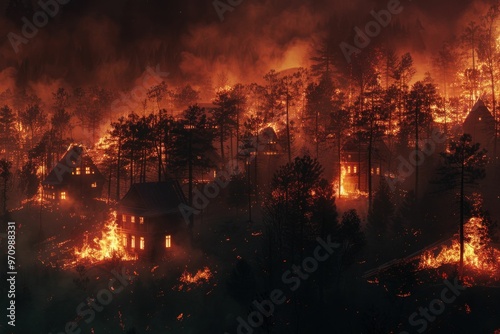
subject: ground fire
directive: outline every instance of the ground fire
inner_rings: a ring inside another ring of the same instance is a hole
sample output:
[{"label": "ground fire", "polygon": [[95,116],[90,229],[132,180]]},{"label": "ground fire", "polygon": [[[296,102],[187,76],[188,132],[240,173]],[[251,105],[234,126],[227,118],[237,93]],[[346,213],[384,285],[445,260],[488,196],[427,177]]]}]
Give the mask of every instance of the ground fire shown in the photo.
[{"label": "ground fire", "polygon": [[136,258],[128,254],[123,246],[121,234],[119,233],[118,226],[116,223],[116,212],[114,211],[110,214],[110,218],[105,222],[101,232],[101,237],[97,236],[91,240],[88,240],[88,237],[85,238],[83,246],[74,250],[74,254],[76,258],[75,263],[95,264],[103,261],[117,259],[123,261],[135,260]]},{"label": "ground fire", "polygon": [[[466,239],[464,251],[464,268],[470,275],[479,274],[489,276],[496,280],[500,280],[500,251],[491,245],[491,241],[487,234],[485,227],[481,218],[474,217],[469,220],[465,226],[465,235]],[[419,265],[419,269],[432,268],[438,268],[443,265],[448,264],[453,264],[458,265],[460,261],[460,244],[457,235],[453,238],[451,246],[444,246],[438,250],[437,255],[435,251],[427,251],[421,257]]]}]

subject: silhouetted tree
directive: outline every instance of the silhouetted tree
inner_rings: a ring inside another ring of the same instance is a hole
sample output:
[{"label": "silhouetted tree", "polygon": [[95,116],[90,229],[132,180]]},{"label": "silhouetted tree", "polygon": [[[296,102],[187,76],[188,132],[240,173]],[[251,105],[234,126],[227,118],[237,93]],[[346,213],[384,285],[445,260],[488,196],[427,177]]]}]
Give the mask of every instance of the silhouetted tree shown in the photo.
[{"label": "silhouetted tree", "polygon": [[[188,197],[189,205],[193,206],[193,190],[194,168],[201,170],[216,166],[215,165],[214,157],[215,149],[212,144],[214,139],[215,133],[213,125],[209,121],[205,109],[197,106],[190,106],[183,114],[182,119],[175,123],[172,130],[172,135],[170,145],[168,151],[170,155],[169,164],[174,174],[178,176],[187,176],[188,180]],[[191,215],[191,220],[189,225],[191,232],[193,225],[193,215]]]},{"label": "silhouetted tree", "polygon": [[0,178],[2,182],[1,187],[1,195],[2,215],[3,215],[7,214],[7,210],[8,192],[10,185],[10,181],[12,177],[12,173],[10,169],[11,169],[12,163],[8,161],[5,159],[0,159]]},{"label": "silhouetted tree", "polygon": [[24,164],[19,172],[19,187],[23,194],[28,198],[30,198],[37,194],[38,190],[39,183],[39,179],[37,173],[37,168],[33,160],[29,160]]},{"label": "silhouetted tree", "polygon": [[18,139],[17,131],[15,123],[16,121],[15,115],[13,111],[9,106],[5,105],[0,110],[0,150],[7,158],[17,149]]},{"label": "silhouetted tree", "polygon": [[475,185],[477,181],[485,177],[485,167],[487,162],[486,151],[480,148],[480,143],[473,144],[471,135],[467,134],[463,134],[458,140],[454,140],[450,142],[447,151],[441,153],[443,160],[443,166],[439,169],[440,178],[440,182],[446,190],[459,190],[460,230],[460,273],[462,273],[463,267],[464,245],[465,202],[466,194],[466,187]]},{"label": "silhouetted tree", "polygon": [[37,139],[41,134],[46,124],[47,115],[43,111],[40,106],[40,102],[36,102],[33,104],[29,104],[24,111],[19,112],[19,117],[22,124],[28,129],[30,137],[30,149],[33,148]]},{"label": "silhouetted tree", "polygon": [[196,104],[200,99],[199,92],[195,90],[189,84],[179,88],[172,94],[174,105],[177,109],[181,109],[186,108],[190,105]]},{"label": "silhouetted tree", "polygon": [[394,212],[394,204],[392,198],[392,194],[388,184],[384,178],[381,178],[378,190],[375,193],[373,200],[373,204],[370,209],[368,215],[368,226],[374,237],[378,240],[387,240],[387,235],[389,231],[391,219]]},{"label": "silhouetted tree", "polygon": [[343,213],[340,223],[339,230],[339,239],[343,244],[342,264],[349,265],[353,263],[355,257],[362,249],[366,242],[365,236],[361,228],[361,219],[354,208]]},{"label": "silhouetted tree", "polygon": [[437,101],[436,85],[419,81],[413,85],[411,90],[407,96],[406,102],[407,108],[407,113],[405,119],[405,124],[414,128],[414,150],[416,159],[415,168],[415,190],[414,188],[415,195],[418,199],[419,173],[419,166],[421,163],[419,160],[420,140],[420,136],[422,129],[427,129],[430,134],[430,126],[433,121],[432,110]]}]

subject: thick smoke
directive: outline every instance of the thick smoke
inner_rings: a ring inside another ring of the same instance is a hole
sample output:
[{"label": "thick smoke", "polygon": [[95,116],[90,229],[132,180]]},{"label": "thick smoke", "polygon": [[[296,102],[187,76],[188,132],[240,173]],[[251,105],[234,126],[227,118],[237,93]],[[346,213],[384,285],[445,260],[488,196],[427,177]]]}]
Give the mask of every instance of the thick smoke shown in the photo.
[{"label": "thick smoke", "polygon": [[[217,85],[225,77],[228,83],[259,81],[269,69],[283,70],[289,68],[309,65],[313,42],[332,31],[339,41],[352,42],[354,25],[361,27],[372,19],[369,11],[387,8],[388,0],[346,2],[338,0],[302,1],[298,0],[284,1],[259,0],[243,1],[231,11],[225,11],[222,23],[211,1],[146,1],[133,0],[89,1],[74,0],[60,6],[58,14],[53,18],[16,54],[7,38],[9,32],[20,34],[23,15],[31,21],[34,12],[41,10],[36,1],[25,10],[15,9],[7,2],[0,8],[5,14],[0,21],[0,27],[4,37],[0,45],[1,89],[12,86],[33,88],[44,97],[58,85],[79,86],[99,85],[118,91],[130,89],[146,67],[160,65],[162,70],[170,72],[172,84],[190,83],[201,89]],[[460,33],[465,23],[471,20],[480,21],[479,14],[484,13],[485,1],[433,1],[429,0],[411,1],[400,1],[404,9],[376,39],[377,44],[388,39],[394,47],[414,53],[418,67],[430,66],[430,55],[447,39]],[[429,70],[419,68],[419,74]]]}]

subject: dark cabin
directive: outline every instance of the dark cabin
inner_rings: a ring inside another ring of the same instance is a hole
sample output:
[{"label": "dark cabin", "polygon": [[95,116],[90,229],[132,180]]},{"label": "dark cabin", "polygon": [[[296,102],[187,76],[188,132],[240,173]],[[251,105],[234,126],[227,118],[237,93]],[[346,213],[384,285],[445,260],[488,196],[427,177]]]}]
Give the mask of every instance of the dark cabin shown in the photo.
[{"label": "dark cabin", "polygon": [[249,162],[250,174],[253,180],[255,177],[255,173],[257,173],[257,178],[259,185],[263,187],[263,191],[267,185],[271,184],[273,174],[278,170],[280,166],[287,162],[283,161],[285,155],[282,147],[280,144],[280,139],[273,127],[268,126],[258,131],[258,136],[254,136],[248,144],[249,148],[241,148],[239,153],[243,156],[250,156]]},{"label": "dark cabin", "polygon": [[368,176],[370,172],[372,176],[372,190],[377,190],[381,177],[387,174],[387,163],[389,154],[389,150],[386,144],[381,140],[374,143],[372,149],[371,166],[369,169],[368,143],[362,142],[360,143],[354,139],[350,139],[345,144],[342,151],[341,164],[343,179],[342,185],[343,193],[351,194],[360,192],[367,193],[369,189],[368,184]]},{"label": "dark cabin", "polygon": [[42,183],[44,196],[45,199],[58,203],[71,203],[74,201],[87,201],[91,199],[100,197],[102,193],[102,189],[105,182],[105,179],[95,165],[83,146],[79,145],[71,145],[62,158],[51,171]]},{"label": "dark cabin", "polygon": [[127,193],[119,203],[117,211],[117,221],[122,237],[122,242],[129,253],[137,255],[139,258],[158,259],[168,256],[169,252],[177,246],[182,234],[181,232],[186,230],[187,224],[184,220],[179,209],[179,205],[187,203],[178,181],[171,180],[163,182],[153,182],[133,184]]},{"label": "dark cabin", "polygon": [[463,125],[463,132],[471,135],[473,143],[480,143],[481,147],[487,149],[488,151],[492,151],[494,138],[495,126],[494,117],[481,99],[479,99],[474,106],[466,118]]}]

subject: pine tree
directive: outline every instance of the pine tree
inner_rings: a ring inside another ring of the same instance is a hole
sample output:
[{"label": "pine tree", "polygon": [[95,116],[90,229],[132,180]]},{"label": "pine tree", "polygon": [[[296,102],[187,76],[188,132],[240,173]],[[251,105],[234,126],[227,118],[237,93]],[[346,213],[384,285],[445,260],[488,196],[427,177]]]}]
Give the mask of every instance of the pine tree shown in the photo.
[{"label": "pine tree", "polygon": [[443,160],[443,165],[439,171],[441,185],[447,190],[459,190],[460,230],[459,228],[460,240],[460,273],[462,273],[464,256],[464,234],[465,212],[466,188],[476,185],[477,181],[485,178],[485,167],[487,163],[486,151],[480,148],[479,144],[473,144],[471,135],[467,134],[463,134],[458,140],[451,141],[447,151],[441,153]]}]

